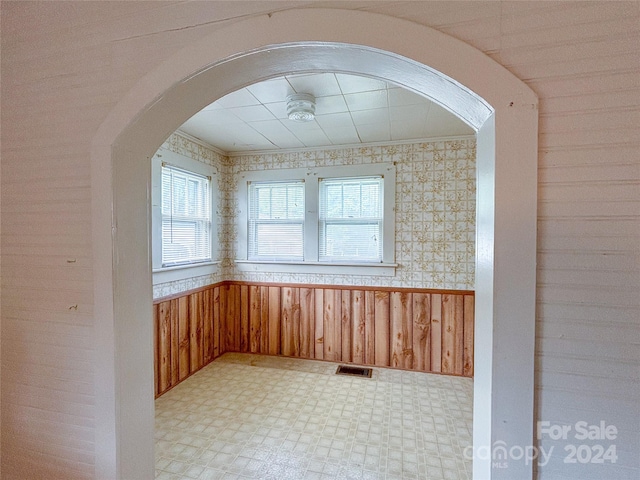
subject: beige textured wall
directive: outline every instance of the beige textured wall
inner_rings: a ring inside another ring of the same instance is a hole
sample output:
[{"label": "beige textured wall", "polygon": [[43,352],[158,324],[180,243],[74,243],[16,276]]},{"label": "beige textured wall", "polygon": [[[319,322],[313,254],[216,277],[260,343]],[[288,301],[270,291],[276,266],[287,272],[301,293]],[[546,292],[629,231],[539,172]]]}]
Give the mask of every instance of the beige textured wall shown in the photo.
[{"label": "beige textured wall", "polygon": [[[268,152],[249,155],[225,156],[180,134],[173,134],[162,147],[216,167],[222,172],[218,186],[218,241],[222,266],[221,273],[197,277],[154,285],[154,299],[176,294],[223,280],[262,282],[379,286],[467,290],[474,290],[475,246],[475,139],[464,138],[378,146],[303,150],[295,152]],[[246,272],[239,271],[234,261],[238,256],[236,250],[238,219],[238,185],[240,172],[345,165],[385,163],[396,162],[396,185],[395,260],[398,265],[395,276]]]},{"label": "beige textured wall", "polygon": [[[90,171],[90,140],[110,110],[143,75],[183,47],[238,18],[315,3],[289,2],[17,2],[1,1],[2,204],[2,350],[1,406],[3,478],[92,478],[95,464],[95,420],[93,292]],[[638,303],[640,223],[639,113],[639,62],[640,2],[333,2],[336,8],[357,8],[407,19],[443,31],[483,51],[527,83],[540,97],[540,109],[536,398],[536,419],[570,425],[581,420],[617,425],[617,464],[565,464],[561,453],[538,471],[539,479],[635,479],[638,475],[638,355],[640,307]],[[544,439],[540,445],[562,452],[564,443]]]},{"label": "beige textured wall", "polygon": [[475,242],[475,139],[468,139],[431,141],[396,145],[347,148],[317,149],[291,153],[272,153],[231,157],[232,182],[226,184],[231,214],[238,211],[237,186],[240,172],[247,171],[368,164],[396,162],[395,262],[399,264],[394,277],[327,274],[280,274],[239,272],[234,266],[237,223],[234,216],[230,222],[229,237],[232,249],[229,253],[225,271],[233,280],[264,281],[277,278],[278,282],[320,284],[382,286],[470,290],[474,290]]}]

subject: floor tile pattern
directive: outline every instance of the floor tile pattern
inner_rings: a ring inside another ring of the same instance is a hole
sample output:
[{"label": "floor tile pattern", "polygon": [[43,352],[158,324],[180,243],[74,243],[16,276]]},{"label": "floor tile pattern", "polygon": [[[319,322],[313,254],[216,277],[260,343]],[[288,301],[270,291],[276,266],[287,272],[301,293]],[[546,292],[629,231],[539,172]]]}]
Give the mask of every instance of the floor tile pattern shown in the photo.
[{"label": "floor tile pattern", "polygon": [[471,461],[464,459],[463,450],[471,442],[473,380],[467,378],[375,368],[371,379],[335,375],[337,363],[256,355],[227,353],[156,400],[156,479],[219,479],[310,480],[315,479],[444,480],[471,479]]}]

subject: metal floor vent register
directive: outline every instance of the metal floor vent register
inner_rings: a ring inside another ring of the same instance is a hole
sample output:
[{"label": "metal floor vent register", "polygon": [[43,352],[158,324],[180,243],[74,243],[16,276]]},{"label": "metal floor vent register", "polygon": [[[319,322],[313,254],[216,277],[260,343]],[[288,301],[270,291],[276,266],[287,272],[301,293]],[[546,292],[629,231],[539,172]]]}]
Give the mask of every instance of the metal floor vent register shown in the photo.
[{"label": "metal floor vent register", "polygon": [[361,377],[371,378],[372,374],[372,369],[370,368],[357,367],[353,366],[340,365],[337,369],[336,374],[343,375],[347,375]]}]

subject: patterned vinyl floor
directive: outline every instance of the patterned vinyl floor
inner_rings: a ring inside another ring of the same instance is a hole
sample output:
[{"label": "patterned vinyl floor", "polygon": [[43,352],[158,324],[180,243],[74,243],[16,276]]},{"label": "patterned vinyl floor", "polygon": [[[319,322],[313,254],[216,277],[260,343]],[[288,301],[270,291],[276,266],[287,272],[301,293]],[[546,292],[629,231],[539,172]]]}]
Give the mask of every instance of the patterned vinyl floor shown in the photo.
[{"label": "patterned vinyl floor", "polygon": [[156,400],[156,418],[155,437],[157,479],[269,479],[279,480],[344,479],[424,480],[437,479],[465,480],[471,478],[471,460],[465,459],[464,448],[471,444],[473,379],[373,367],[372,378],[359,378],[335,374],[337,364],[319,361],[227,353]]}]

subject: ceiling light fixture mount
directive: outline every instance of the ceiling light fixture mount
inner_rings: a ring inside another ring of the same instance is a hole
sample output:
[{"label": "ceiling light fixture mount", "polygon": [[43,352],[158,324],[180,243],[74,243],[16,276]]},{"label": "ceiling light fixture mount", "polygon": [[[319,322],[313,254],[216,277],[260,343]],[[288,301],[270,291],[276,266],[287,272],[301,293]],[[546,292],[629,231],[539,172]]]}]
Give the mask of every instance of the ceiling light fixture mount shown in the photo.
[{"label": "ceiling light fixture mount", "polygon": [[314,120],[315,116],[315,98],[312,94],[301,93],[299,94],[292,94],[287,96],[287,115],[290,120],[298,122],[308,122]]}]

